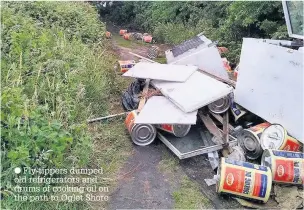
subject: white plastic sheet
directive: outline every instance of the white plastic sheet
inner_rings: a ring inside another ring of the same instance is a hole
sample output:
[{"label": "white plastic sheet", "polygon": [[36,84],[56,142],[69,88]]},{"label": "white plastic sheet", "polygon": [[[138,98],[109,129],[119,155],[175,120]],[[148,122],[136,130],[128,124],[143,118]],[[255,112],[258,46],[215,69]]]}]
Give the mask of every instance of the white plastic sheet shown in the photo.
[{"label": "white plastic sheet", "polygon": [[179,59],[172,62],[169,64],[177,64],[184,65],[189,64],[197,66],[198,68],[218,77],[226,80],[229,79],[228,74],[225,68],[224,67],[222,60],[217,48],[213,46],[211,47],[204,48],[202,49],[192,50],[182,55]]},{"label": "white plastic sheet", "polygon": [[191,112],[196,110],[225,96],[232,92],[233,88],[228,85],[197,71],[191,75],[187,81],[183,83],[171,82],[167,82],[156,80],[151,81],[152,85],[161,91],[161,93],[177,106],[184,112]]},{"label": "white plastic sheet", "polygon": [[193,112],[187,113],[183,112],[165,97],[163,96],[154,96],[149,99],[148,100],[143,108],[136,118],[134,123],[151,124],[196,124],[197,114],[197,110]]},{"label": "white plastic sheet", "polygon": [[244,38],[240,60],[240,69],[236,85],[235,93],[235,101],[243,107],[271,123],[277,123],[282,125],[293,136],[303,143],[303,94],[303,54],[298,51],[270,44],[264,43],[261,40],[248,38]]},{"label": "white plastic sheet", "polygon": [[166,81],[170,81],[183,82],[187,80],[198,68],[196,66],[176,65],[160,64],[156,63],[152,63],[140,62],[130,69],[125,73],[122,76],[138,78],[147,79],[154,79]]}]

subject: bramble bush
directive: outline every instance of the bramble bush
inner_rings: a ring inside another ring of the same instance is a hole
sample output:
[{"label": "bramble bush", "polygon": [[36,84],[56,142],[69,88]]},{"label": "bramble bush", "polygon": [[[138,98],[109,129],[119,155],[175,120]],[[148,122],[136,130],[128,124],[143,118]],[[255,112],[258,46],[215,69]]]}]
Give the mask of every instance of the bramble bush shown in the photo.
[{"label": "bramble bush", "polygon": [[[105,26],[99,19],[97,12],[90,4],[78,2],[6,2],[1,4],[1,28],[2,32],[1,61],[1,160],[1,192],[6,196],[12,193],[12,180],[16,176],[13,171],[15,167],[48,168],[64,168],[88,166],[92,149],[92,140],[87,128],[86,119],[91,116],[106,114],[109,106],[109,96],[117,91],[117,86],[112,68],[115,62],[113,55],[109,53],[107,44],[104,40]],[[12,203],[5,205],[5,199],[3,205],[7,208],[17,208]]]}]

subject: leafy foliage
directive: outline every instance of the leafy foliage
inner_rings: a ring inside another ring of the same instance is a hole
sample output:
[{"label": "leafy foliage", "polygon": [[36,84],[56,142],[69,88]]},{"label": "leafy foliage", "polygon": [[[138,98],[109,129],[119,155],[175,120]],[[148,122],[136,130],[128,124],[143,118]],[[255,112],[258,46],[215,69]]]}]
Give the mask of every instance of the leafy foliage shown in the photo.
[{"label": "leafy foliage", "polygon": [[297,1],[299,2],[293,1],[289,1],[287,2],[287,6],[289,9],[290,15],[291,27],[293,32],[291,33],[299,35],[304,35],[303,20],[303,15],[304,5],[302,1]]},{"label": "leafy foliage", "polygon": [[86,43],[95,43],[100,41],[105,32],[105,27],[103,23],[98,20],[98,16],[93,8],[89,4],[83,3],[75,3],[61,2],[60,4],[52,2],[29,2],[26,4],[14,3],[10,3],[7,7],[13,12],[25,12],[27,17],[35,21],[35,23],[41,27],[46,28],[60,27],[64,29],[65,35],[70,39],[74,37],[81,38],[82,41]]},{"label": "leafy foliage", "polygon": [[269,38],[284,39],[288,38],[286,26],[281,2],[265,1],[238,1],[232,2],[228,1],[222,2],[166,2],[113,2],[112,6],[99,7],[99,11],[102,17],[106,19],[128,27],[131,29],[146,31],[152,33],[158,42],[164,42],[172,44],[176,44],[188,39],[201,32],[202,32],[214,41],[218,41],[220,45],[228,47],[230,51],[226,56],[232,61],[237,62],[243,37],[250,37]]},{"label": "leafy foliage", "polygon": [[12,181],[15,176],[13,172],[14,167],[49,168],[56,168],[82,167],[89,163],[90,155],[92,148],[92,140],[85,121],[89,116],[106,114],[108,107],[109,96],[118,90],[114,72],[111,67],[116,63],[113,55],[107,51],[107,45],[104,41],[105,26],[99,19],[96,11],[89,3],[57,2],[6,2],[1,5],[2,22],[1,27],[2,32],[1,63],[1,83],[2,87],[1,98],[1,190],[11,191],[12,187]]}]

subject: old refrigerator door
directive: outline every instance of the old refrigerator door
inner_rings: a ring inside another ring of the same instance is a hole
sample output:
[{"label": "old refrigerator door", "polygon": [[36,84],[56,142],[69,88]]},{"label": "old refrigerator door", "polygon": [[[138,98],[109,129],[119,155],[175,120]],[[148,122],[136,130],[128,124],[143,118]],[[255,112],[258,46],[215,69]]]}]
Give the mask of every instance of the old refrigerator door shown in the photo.
[{"label": "old refrigerator door", "polygon": [[243,41],[240,63],[240,69],[234,94],[236,102],[245,108],[269,122],[281,124],[292,136],[303,142],[303,56],[303,52],[262,42],[261,40],[249,38],[244,38]]}]

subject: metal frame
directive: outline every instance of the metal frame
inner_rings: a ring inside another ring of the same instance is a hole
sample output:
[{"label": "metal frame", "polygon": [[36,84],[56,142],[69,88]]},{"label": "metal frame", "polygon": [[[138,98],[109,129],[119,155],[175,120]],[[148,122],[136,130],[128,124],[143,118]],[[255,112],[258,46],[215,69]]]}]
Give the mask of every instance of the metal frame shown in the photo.
[{"label": "metal frame", "polygon": [[286,23],[289,36],[293,38],[302,39],[304,39],[304,35],[293,34],[292,29],[290,18],[289,12],[288,9],[287,1],[282,1],[283,9]]},{"label": "metal frame", "polygon": [[[182,153],[171,144],[159,131],[157,135],[160,140],[180,159],[184,159],[211,152],[220,150],[224,147],[221,145],[215,145],[201,148],[201,149],[194,150],[190,152],[184,153]],[[229,141],[229,146],[235,146],[237,143],[237,139],[234,137],[230,135],[229,134],[230,143]],[[220,131],[222,132],[221,129]]]}]

